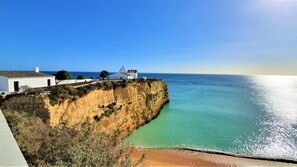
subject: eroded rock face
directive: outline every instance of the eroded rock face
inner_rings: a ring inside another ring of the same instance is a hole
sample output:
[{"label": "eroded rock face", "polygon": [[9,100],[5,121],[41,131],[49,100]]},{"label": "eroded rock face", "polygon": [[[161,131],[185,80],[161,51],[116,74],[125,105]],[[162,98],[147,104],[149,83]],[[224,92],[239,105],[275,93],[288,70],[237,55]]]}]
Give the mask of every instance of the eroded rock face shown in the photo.
[{"label": "eroded rock face", "polygon": [[[144,82],[140,83],[136,82],[128,83],[125,87],[119,86],[109,90],[98,89],[90,92],[84,96],[75,100],[69,99],[54,105],[51,105],[49,98],[45,95],[41,97],[32,96],[28,97],[21,96],[12,98],[6,101],[2,106],[3,109],[7,109],[30,110],[38,113],[40,110],[48,112],[50,123],[54,126],[62,122],[70,126],[82,123],[87,120],[98,125],[102,129],[108,132],[112,132],[118,130],[121,132],[122,136],[126,136],[144,124],[150,121],[158,115],[165,104],[169,102],[168,91],[167,84],[161,81],[153,81],[151,82]],[[35,106],[34,104],[39,104],[37,109]],[[16,100],[17,98],[22,99],[24,100]],[[18,103],[22,101],[21,104]]]}]

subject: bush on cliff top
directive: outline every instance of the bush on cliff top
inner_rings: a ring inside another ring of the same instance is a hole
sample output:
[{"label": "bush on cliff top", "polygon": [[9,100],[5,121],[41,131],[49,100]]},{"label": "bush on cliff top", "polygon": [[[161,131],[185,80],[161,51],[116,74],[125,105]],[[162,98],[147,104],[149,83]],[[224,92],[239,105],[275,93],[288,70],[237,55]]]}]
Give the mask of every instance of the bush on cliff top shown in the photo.
[{"label": "bush on cliff top", "polygon": [[151,83],[155,81],[160,81],[160,79],[134,79],[132,80],[112,81],[97,82],[97,83],[79,87],[75,88],[74,87],[70,85],[66,85],[58,86],[51,88],[50,93],[48,96],[50,100],[51,105],[54,105],[67,99],[74,99],[74,100],[80,97],[82,97],[89,93],[90,91],[99,89],[108,90],[115,89],[119,87],[125,87],[130,83],[134,83],[132,82],[139,83],[148,83],[148,84],[150,88]]},{"label": "bush on cliff top", "polygon": [[60,125],[53,128],[36,116],[31,116],[27,113],[23,112],[9,111],[4,111],[4,114],[16,140],[25,158],[30,166],[131,166],[130,154],[132,150],[128,150],[123,148],[118,141],[118,133],[114,133],[113,135],[109,135],[94,129],[94,127],[89,124],[84,124],[84,126],[80,126],[78,131],[78,127],[67,127],[64,125]]}]

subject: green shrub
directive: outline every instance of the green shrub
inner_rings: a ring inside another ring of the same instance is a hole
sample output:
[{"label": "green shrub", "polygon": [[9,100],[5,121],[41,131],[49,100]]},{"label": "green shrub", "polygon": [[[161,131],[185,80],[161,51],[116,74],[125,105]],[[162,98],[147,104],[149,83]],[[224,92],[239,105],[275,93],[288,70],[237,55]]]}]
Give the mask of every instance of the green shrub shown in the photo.
[{"label": "green shrub", "polygon": [[93,118],[95,122],[99,122],[100,121],[100,117],[97,115],[96,114]]},{"label": "green shrub", "polygon": [[110,109],[114,109],[114,108],[116,104],[116,102],[112,102],[114,103],[110,103],[109,105],[105,106]]},{"label": "green shrub", "polygon": [[75,95],[77,91],[77,90],[72,87],[74,86],[69,85],[65,85],[63,86],[59,86],[52,88],[49,95],[48,96],[50,100],[51,105],[54,105],[58,103],[59,102],[63,101],[67,99],[69,99]]},{"label": "green shrub", "polygon": [[86,79],[86,76],[82,74],[83,75],[79,75],[78,74],[77,79]]},{"label": "green shrub", "polygon": [[77,96],[82,97],[88,93],[89,92],[87,87],[79,87],[75,89],[77,90],[76,94]]},{"label": "green shrub", "polygon": [[44,88],[32,88],[28,89],[27,93],[31,95],[38,95],[44,92],[45,91]]}]

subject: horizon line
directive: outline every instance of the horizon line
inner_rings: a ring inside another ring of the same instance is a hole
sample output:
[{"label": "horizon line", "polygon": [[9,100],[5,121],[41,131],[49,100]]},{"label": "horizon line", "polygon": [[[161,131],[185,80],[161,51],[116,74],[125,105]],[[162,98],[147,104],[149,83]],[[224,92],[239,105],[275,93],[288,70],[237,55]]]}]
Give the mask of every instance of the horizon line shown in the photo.
[{"label": "horizon line", "polygon": [[[245,76],[297,76],[297,74],[252,74],[234,73],[204,73],[186,72],[140,72],[138,73],[155,74],[173,74],[190,75],[228,75]],[[71,72],[80,72],[82,73],[87,72],[96,73],[100,73],[100,71],[79,71],[73,70],[75,71],[70,70],[66,70],[66,71]],[[42,70],[39,72],[55,72],[60,71],[60,70]],[[1,71],[27,71],[34,72],[33,70],[0,70]],[[108,72],[114,73],[118,72],[116,71],[110,71]],[[66,69],[61,69],[61,70],[65,70]]]},{"label": "horizon line", "polygon": [[[188,72],[190,73],[176,72],[140,72],[138,73],[153,74],[174,74],[191,75],[231,75],[248,76],[297,76],[297,74],[249,74],[233,73],[194,73]],[[100,73],[100,71],[77,71],[67,70],[65,71],[72,72],[85,72]],[[43,72],[56,72],[51,70],[47,70],[45,71]],[[109,71],[107,72],[115,73],[118,71]],[[43,70],[41,71],[42,72],[44,71]],[[57,71],[59,71],[58,69]]]}]

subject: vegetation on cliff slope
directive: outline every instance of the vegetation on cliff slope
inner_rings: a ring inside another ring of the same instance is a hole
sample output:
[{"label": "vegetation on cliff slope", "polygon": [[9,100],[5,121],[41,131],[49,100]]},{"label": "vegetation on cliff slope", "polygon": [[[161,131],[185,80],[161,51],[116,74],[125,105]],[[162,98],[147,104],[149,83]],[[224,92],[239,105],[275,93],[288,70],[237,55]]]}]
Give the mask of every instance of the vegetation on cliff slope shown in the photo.
[{"label": "vegetation on cliff slope", "polygon": [[104,81],[89,83],[79,87],[70,85],[55,86],[46,88],[30,89],[20,94],[6,96],[0,102],[0,106],[26,159],[31,166],[132,166],[131,162],[129,158],[130,151],[122,147],[119,141],[141,126],[155,118],[159,114],[161,109],[169,101],[167,84],[157,79],[136,79],[138,80],[116,81]]},{"label": "vegetation on cliff slope", "polygon": [[116,131],[113,135],[108,135],[92,128],[95,128],[89,124],[85,124],[71,128],[64,125],[59,125],[54,128],[49,126],[49,124],[45,122],[40,118],[34,115],[29,114],[25,112],[8,111],[4,111],[4,114],[17,142],[25,158],[30,166],[132,166],[129,156],[131,150],[124,149],[119,142],[118,137],[119,134]]},{"label": "vegetation on cliff slope", "polygon": [[[92,91],[95,90],[101,89],[106,90],[116,89],[118,87],[125,87],[130,83],[134,83],[132,82],[139,83],[146,83],[150,86],[152,82],[157,81],[161,81],[158,79],[134,79],[136,80],[131,80],[113,81],[109,81],[99,82],[92,84],[87,85],[80,87],[74,88],[73,86],[69,85],[57,86],[50,89],[50,93],[48,96],[50,100],[51,105],[54,105],[58,103],[67,99],[71,99],[75,100],[86,95],[87,94]],[[163,90],[167,93],[168,90]],[[38,91],[38,89],[35,90]]]}]

